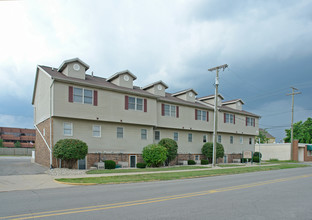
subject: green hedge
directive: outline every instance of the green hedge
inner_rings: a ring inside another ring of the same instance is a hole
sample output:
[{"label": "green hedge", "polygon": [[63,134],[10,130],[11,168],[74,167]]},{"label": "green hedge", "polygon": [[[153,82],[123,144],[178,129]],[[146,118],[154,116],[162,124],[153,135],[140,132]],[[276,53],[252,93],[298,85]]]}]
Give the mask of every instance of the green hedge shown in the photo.
[{"label": "green hedge", "polygon": [[201,165],[208,165],[209,163],[209,161],[207,160],[203,160],[205,159],[201,160]]},{"label": "green hedge", "polygon": [[137,163],[136,167],[139,168],[146,168],[146,163]]},{"label": "green hedge", "polygon": [[188,165],[195,165],[197,163],[193,160],[188,160]]},{"label": "green hedge", "polygon": [[115,169],[116,168],[116,164],[115,161],[110,160],[106,160],[105,162],[104,160],[105,165],[105,169]]}]

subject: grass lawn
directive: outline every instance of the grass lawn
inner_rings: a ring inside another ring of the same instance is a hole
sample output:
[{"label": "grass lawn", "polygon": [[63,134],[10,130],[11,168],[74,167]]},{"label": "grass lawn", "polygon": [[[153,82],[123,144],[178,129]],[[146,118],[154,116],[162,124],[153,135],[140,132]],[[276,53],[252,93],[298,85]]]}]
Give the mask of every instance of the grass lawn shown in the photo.
[{"label": "grass lawn", "polygon": [[154,168],[147,168],[141,169],[137,168],[127,169],[117,169],[109,170],[105,169],[101,170],[92,170],[85,172],[88,174],[96,174],[115,173],[122,173],[141,172],[145,172],[164,171],[181,170],[202,169],[206,169],[211,167],[209,166],[194,166],[189,165],[189,166],[170,167]]},{"label": "grass lawn", "polygon": [[237,174],[251,172],[263,171],[283,169],[305,167],[308,165],[292,164],[281,164],[273,166],[245,167],[226,169],[227,168],[221,169],[215,169],[199,171],[191,171],[179,172],[150,174],[140,174],[120,176],[95,177],[81,178],[68,178],[56,179],[57,181],[69,183],[84,183],[107,184],[112,184],[127,183],[140,182],[157,181],[170,180],[190,178],[196,178],[213,176],[222,175]]}]

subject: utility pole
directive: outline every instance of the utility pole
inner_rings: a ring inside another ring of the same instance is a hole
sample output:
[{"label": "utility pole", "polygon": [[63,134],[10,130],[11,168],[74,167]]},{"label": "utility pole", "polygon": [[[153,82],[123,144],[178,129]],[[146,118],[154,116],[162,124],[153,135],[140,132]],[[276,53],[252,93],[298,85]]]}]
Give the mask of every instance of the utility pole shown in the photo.
[{"label": "utility pole", "polygon": [[291,153],[290,157],[291,155],[291,160],[293,160],[293,127],[294,111],[294,95],[301,94],[301,92],[295,92],[295,90],[297,91],[298,89],[294,87],[290,87],[292,88],[292,93],[288,94],[286,94],[287,96],[292,95],[292,110],[291,125]]},{"label": "utility pole", "polygon": [[219,69],[223,69],[223,70],[229,66],[226,64],[223,65],[208,69],[208,71],[212,71],[216,70],[215,88],[214,106],[214,122],[213,139],[213,151],[212,166],[215,167],[216,165],[216,153],[217,133],[218,115],[218,107],[217,109],[218,101],[218,95],[219,77]]}]

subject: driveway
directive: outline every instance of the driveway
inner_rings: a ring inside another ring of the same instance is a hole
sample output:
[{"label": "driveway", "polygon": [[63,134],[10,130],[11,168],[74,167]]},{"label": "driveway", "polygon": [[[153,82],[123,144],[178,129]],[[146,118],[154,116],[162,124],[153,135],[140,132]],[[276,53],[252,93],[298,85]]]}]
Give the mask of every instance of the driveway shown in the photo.
[{"label": "driveway", "polygon": [[31,163],[31,157],[18,157],[0,156],[0,176],[21,175],[26,175],[43,174],[48,168],[39,165],[34,163]]}]

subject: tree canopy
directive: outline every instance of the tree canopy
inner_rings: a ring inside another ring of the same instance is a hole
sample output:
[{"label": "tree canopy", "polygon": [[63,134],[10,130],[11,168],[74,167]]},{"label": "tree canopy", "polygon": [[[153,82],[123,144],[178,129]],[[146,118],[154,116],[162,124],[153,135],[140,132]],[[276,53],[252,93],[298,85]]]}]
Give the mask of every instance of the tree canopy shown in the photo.
[{"label": "tree canopy", "polygon": [[268,138],[266,136],[266,131],[264,128],[264,131],[260,130],[259,129],[259,134],[260,135],[256,136],[256,142],[258,143],[259,142],[259,138],[260,138],[260,142],[261,144],[266,143],[268,142]]},{"label": "tree canopy", "polygon": [[169,154],[167,154],[166,165],[169,165],[170,161],[174,160],[176,157],[178,153],[177,154],[178,147],[177,142],[172,139],[168,138],[163,138],[163,140],[162,138],[158,144],[166,148],[168,153]]},{"label": "tree canopy", "polygon": [[[296,123],[293,124],[293,136],[294,140],[299,140],[299,143],[306,143],[311,144],[312,142],[312,118],[309,117],[305,122],[300,121]],[[287,129],[285,130],[286,134],[286,138],[284,138],[284,141],[288,143],[290,143],[291,139],[291,129]]]},{"label": "tree canopy", "polygon": [[[204,144],[201,150],[202,150],[202,154],[206,156],[208,159],[212,159],[213,155],[213,143],[209,142],[208,142]],[[217,142],[216,149],[216,158],[220,158],[224,157],[224,148],[222,144],[218,143]]]}]

